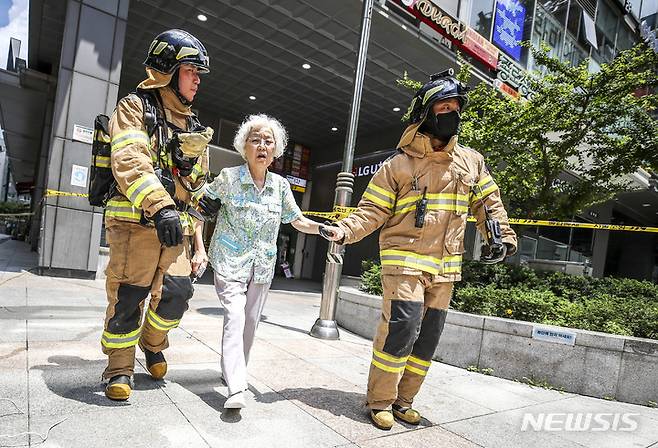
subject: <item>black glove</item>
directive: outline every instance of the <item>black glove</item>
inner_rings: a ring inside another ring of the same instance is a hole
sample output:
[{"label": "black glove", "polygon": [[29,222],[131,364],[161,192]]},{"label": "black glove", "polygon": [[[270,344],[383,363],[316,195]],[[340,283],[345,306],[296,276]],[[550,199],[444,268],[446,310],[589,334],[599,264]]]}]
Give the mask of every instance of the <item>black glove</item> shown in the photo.
[{"label": "black glove", "polygon": [[218,199],[212,199],[209,197],[204,195],[199,201],[198,206],[202,215],[206,218],[213,218],[218,212],[221,206],[221,201]]},{"label": "black glove", "polygon": [[480,262],[487,264],[495,264],[503,261],[507,254],[507,244],[497,244],[492,246],[486,245],[482,246],[482,254],[480,258]]},{"label": "black glove", "polygon": [[159,241],[165,246],[170,247],[178,245],[183,242],[183,232],[178,212],[174,208],[166,207],[159,210],[153,217]]}]

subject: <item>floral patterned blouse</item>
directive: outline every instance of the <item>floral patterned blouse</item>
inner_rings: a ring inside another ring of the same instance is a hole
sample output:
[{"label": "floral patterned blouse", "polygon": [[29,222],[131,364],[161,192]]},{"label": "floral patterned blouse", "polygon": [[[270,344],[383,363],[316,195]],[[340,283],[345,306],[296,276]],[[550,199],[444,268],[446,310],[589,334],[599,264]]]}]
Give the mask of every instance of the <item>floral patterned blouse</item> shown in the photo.
[{"label": "floral patterned blouse", "polygon": [[224,168],[216,178],[206,188],[205,194],[214,199],[219,199],[222,205],[219,211],[209,250],[209,260],[214,270],[225,278],[248,283],[253,265],[255,283],[270,283],[274,274],[277,250],[276,244],[280,223],[289,223],[302,217],[302,213],[295,201],[288,181],[282,177],[268,171],[263,190],[258,191],[246,164],[236,167]]}]

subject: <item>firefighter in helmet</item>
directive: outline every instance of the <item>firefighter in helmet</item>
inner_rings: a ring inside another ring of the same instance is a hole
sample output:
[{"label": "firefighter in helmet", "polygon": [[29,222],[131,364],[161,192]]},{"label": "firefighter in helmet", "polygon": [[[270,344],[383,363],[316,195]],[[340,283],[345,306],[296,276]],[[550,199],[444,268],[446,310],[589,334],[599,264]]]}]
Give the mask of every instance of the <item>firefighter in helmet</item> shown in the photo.
[{"label": "firefighter in helmet", "polygon": [[[135,92],[119,100],[110,122],[111,166],[116,185],[106,205],[105,217],[106,237],[110,250],[106,284],[108,303],[101,343],[109,362],[102,376],[107,380],[106,397],[115,400],[127,400],[132,390],[131,380],[134,370],[136,345],[144,352],[148,370],[154,379],[163,379],[168,367],[162,351],[168,347],[168,331],[178,326],[193,293],[191,274],[208,261],[201,236],[202,221],[192,207],[199,198],[208,170],[208,145],[214,130],[202,125],[190,109],[200,84],[200,74],[209,73],[209,60],[206,49],[200,41],[186,31],[174,29],[159,34],[150,45],[145,63],[147,78],[139,84]],[[145,300],[151,294],[147,311],[143,312]]]},{"label": "firefighter in helmet", "polygon": [[431,365],[431,361],[443,329],[453,289],[453,283],[460,280],[465,228],[469,211],[476,217],[478,229],[488,237],[482,260],[489,263],[499,262],[516,251],[517,241],[514,231],[510,228],[498,187],[486,168],[483,155],[458,143],[460,115],[467,102],[466,88],[448,71],[435,75],[417,91],[410,105],[410,122],[398,144],[399,152],[387,160],[373,176],[354,213],[337,223],[330,238],[340,244],[354,244],[383,225],[379,238],[382,269],[383,301],[381,318],[373,344],[373,353],[368,380],[367,401],[373,423],[381,429],[391,429],[396,418],[411,424],[418,424],[422,416],[411,406]]}]

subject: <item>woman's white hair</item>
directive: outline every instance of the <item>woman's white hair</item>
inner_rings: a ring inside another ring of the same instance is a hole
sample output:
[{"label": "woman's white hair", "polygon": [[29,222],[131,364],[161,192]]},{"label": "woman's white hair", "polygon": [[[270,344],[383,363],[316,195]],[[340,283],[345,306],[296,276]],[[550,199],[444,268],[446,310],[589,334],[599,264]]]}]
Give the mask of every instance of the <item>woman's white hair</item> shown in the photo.
[{"label": "woman's white hair", "polygon": [[245,147],[247,139],[251,131],[255,129],[260,129],[264,127],[271,129],[275,142],[274,159],[283,155],[288,142],[288,136],[286,131],[282,124],[276,119],[265,114],[255,114],[247,117],[240,126],[234,138],[233,144],[235,148],[242,156],[246,161]]}]

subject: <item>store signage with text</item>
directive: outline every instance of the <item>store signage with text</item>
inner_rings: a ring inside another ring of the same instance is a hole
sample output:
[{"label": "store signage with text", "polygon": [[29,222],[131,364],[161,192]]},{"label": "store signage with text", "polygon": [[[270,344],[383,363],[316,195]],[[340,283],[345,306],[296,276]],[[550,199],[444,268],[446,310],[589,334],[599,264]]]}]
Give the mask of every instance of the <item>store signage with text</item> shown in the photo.
[{"label": "store signage with text", "polygon": [[521,59],[521,47],[520,42],[523,38],[526,10],[519,0],[498,0],[496,6],[493,36],[493,41],[507,54],[517,61]]},{"label": "store signage with text", "polygon": [[432,28],[436,31],[450,38],[454,42],[468,53],[480,60],[493,69],[496,68],[499,50],[486,39],[470,28],[463,22],[449,15],[433,2],[429,0],[419,0],[414,2],[399,0],[397,1],[418,19]]},{"label": "store signage with text", "polygon": [[[531,88],[528,72],[515,63],[511,58],[501,53],[499,57],[497,69],[497,80],[510,86],[518,92],[516,96],[520,95],[521,97],[529,98],[532,96],[533,92]],[[507,93],[504,89],[497,87]]]}]

